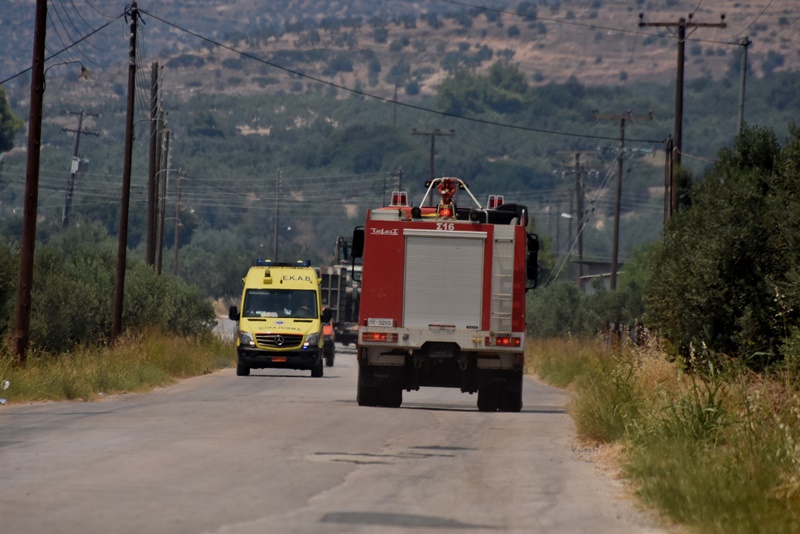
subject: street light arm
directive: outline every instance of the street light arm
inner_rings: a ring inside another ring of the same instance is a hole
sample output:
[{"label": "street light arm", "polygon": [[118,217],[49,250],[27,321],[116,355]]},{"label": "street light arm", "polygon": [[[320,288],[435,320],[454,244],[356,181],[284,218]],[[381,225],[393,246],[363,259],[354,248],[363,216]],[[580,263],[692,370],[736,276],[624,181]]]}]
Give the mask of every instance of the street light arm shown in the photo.
[{"label": "street light arm", "polygon": [[56,66],[71,64],[79,64],[81,69],[81,73],[78,78],[85,80],[89,79],[91,72],[85,67],[81,61],[77,60],[72,60],[68,61],[65,61],[52,64],[46,67],[43,73],[42,86],[43,93],[46,88],[46,74],[48,70]]}]

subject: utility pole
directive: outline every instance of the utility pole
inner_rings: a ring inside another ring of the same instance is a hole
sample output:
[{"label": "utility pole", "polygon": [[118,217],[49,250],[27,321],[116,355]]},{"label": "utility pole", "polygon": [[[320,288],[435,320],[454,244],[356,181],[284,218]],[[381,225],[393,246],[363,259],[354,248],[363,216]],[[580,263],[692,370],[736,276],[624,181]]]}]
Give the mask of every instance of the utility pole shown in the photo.
[{"label": "utility pole", "polygon": [[177,277],[179,270],[179,254],[180,232],[181,220],[180,222],[181,206],[182,184],[184,177],[183,169],[180,167],[178,177],[177,194],[175,230],[174,251],[174,267],[173,274]]},{"label": "utility pole", "polygon": [[646,115],[634,116],[628,111],[619,115],[599,115],[595,109],[594,115],[597,120],[620,120],[620,138],[617,157],[617,179],[615,199],[615,211],[613,233],[611,267],[611,273],[610,286],[611,290],[616,290],[617,282],[618,256],[619,246],[619,224],[621,208],[622,179],[623,175],[624,148],[625,130],[626,120],[653,120],[652,112]]},{"label": "utility pole", "polygon": [[744,113],[745,91],[747,67],[747,63],[748,47],[752,42],[747,35],[739,43],[742,48],[742,54],[740,78],[739,110],[737,128],[737,134],[741,134],[744,126]]},{"label": "utility pole", "polygon": [[395,83],[394,91],[393,112],[393,127],[396,127],[397,113],[397,103],[398,85],[399,84]]},{"label": "utility pole", "polygon": [[65,197],[65,202],[62,214],[62,227],[69,227],[69,220],[71,211],[72,199],[76,178],[80,170],[80,164],[81,160],[79,153],[80,138],[81,134],[92,135],[99,137],[99,132],[86,130],[82,129],[84,116],[99,116],[96,114],[86,113],[83,109],[78,112],[69,112],[67,113],[79,116],[79,121],[77,129],[62,128],[62,131],[75,133],[75,140],[70,177],[67,186]]},{"label": "utility pole", "polygon": [[274,260],[272,261],[278,262],[278,251],[279,229],[279,200],[280,192],[281,172],[279,168],[278,171],[276,183],[275,204],[275,217],[274,240]]},{"label": "utility pole", "polygon": [[673,138],[668,136],[665,146],[665,163],[664,204],[664,225],[666,225],[673,212],[673,207],[677,208],[677,192],[673,189],[674,178],[673,165],[674,161],[673,156]]},{"label": "utility pole", "polygon": [[[682,139],[683,98],[686,29],[690,28],[694,30],[698,28],[726,28],[725,15],[721,14],[720,23],[699,23],[693,21],[693,14],[689,14],[688,19],[682,17],[676,22],[644,22],[644,13],[639,13],[639,27],[666,27],[672,34],[672,28],[677,28],[678,49],[677,54],[676,89],[674,127],[673,140],[674,146],[673,153],[673,171],[677,169],[681,163]],[[675,184],[671,183],[671,189],[676,189]],[[677,206],[673,206],[676,211]]]},{"label": "utility pole", "polygon": [[559,255],[561,254],[560,234],[561,202],[559,199],[556,203],[555,219],[556,231],[556,254]]},{"label": "utility pole", "polygon": [[130,27],[129,52],[128,84],[125,139],[125,149],[123,167],[123,175],[118,242],[114,307],[114,311],[112,319],[111,342],[113,343],[122,332],[122,318],[124,294],[124,282],[126,266],[127,240],[132,160],[132,155],[136,72],[136,40],[138,13],[137,3],[133,0],[128,14],[131,18]]},{"label": "utility pole", "polygon": [[170,130],[165,129],[164,134],[164,147],[161,153],[161,161],[159,173],[164,173],[163,177],[159,176],[157,180],[158,188],[157,238],[156,259],[156,272],[159,276],[162,272],[162,263],[164,240],[164,229],[167,185],[170,171],[169,165],[170,159]]},{"label": "utility pole", "polygon": [[430,136],[431,140],[430,149],[430,180],[433,180],[435,177],[434,158],[435,150],[435,137],[440,136],[453,136],[455,131],[451,128],[448,132],[444,132],[438,129],[435,129],[429,132],[419,132],[415,129],[412,129],[412,135],[419,135]]},{"label": "utility pole", "polygon": [[20,248],[20,257],[14,340],[15,344],[15,357],[17,365],[26,366],[30,329],[31,295],[33,276],[33,266],[38,205],[38,196],[44,80],[45,44],[47,17],[47,0],[36,0],[36,7],[32,64],[32,70],[26,168],[26,179],[23,224]]},{"label": "utility pole", "polygon": [[160,132],[159,123],[158,87],[159,83],[158,78],[159,71],[158,62],[152,62],[151,67],[150,121],[149,165],[147,198],[146,245],[146,265],[155,266],[156,216],[157,184],[158,163],[158,152]]},{"label": "utility pole", "polygon": [[584,206],[585,196],[585,191],[584,176],[590,171],[582,165],[580,159],[582,155],[596,155],[597,151],[575,151],[573,152],[558,152],[558,154],[565,154],[574,155],[574,166],[572,171],[561,171],[562,176],[572,173],[575,177],[575,191],[577,222],[576,227],[576,234],[578,254],[577,269],[577,286],[582,289],[583,263],[583,232],[585,224],[585,210]]}]

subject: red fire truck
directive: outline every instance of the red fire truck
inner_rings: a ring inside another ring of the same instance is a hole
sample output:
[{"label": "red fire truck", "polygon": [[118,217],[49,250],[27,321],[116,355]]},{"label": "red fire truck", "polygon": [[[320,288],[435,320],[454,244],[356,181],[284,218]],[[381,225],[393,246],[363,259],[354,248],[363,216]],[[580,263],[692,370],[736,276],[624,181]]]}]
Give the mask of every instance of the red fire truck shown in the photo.
[{"label": "red fire truck", "polygon": [[[525,292],[536,285],[539,241],[535,234],[526,232],[529,214],[525,206],[503,202],[502,196],[490,196],[487,205],[483,207],[460,178],[441,177],[426,182],[427,190],[419,206],[409,206],[406,192],[393,191],[391,205],[368,211],[366,225],[354,229],[352,257],[363,257],[357,355],[359,367],[357,397],[358,405],[400,407],[404,390],[409,391],[425,387],[447,387],[478,394],[478,410],[518,412],[522,407],[525,336]],[[461,189],[468,195],[475,207],[457,207],[454,196]],[[436,206],[425,206],[432,192],[440,195]]]}]

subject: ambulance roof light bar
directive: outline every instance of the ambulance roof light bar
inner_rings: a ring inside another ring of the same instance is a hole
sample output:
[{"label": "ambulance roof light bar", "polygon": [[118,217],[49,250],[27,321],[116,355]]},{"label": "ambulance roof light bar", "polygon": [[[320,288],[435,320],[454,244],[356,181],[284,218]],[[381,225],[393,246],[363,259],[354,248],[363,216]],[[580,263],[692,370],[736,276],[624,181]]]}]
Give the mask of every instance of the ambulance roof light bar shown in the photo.
[{"label": "ambulance roof light bar", "polygon": [[255,263],[255,266],[263,267],[308,267],[312,264],[310,259],[304,260],[298,260],[294,262],[276,262],[272,260],[258,258]]}]

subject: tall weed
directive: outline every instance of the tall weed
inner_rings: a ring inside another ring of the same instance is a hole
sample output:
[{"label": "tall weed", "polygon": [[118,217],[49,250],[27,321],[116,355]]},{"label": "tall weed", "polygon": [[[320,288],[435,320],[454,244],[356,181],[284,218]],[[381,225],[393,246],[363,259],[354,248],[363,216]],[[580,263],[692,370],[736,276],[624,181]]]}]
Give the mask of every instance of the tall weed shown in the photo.
[{"label": "tall weed", "polygon": [[123,336],[112,348],[106,347],[95,349],[83,348],[70,353],[55,355],[32,351],[25,368],[14,365],[11,350],[7,345],[0,355],[0,379],[8,379],[12,385],[2,394],[12,403],[17,402],[75,400],[92,400],[107,394],[143,391],[186,377],[204,374],[233,365],[236,353],[229,343],[210,335],[188,338],[163,334],[155,328],[140,334]]},{"label": "tall weed", "polygon": [[529,345],[528,364],[530,369],[560,369],[539,376],[573,376],[569,383],[575,394],[570,409],[581,437],[595,441],[621,443],[625,451],[623,468],[644,501],[677,522],[700,532],[721,533],[800,533],[800,393],[793,365],[757,375],[743,362],[704,358],[705,366],[685,366],[685,362],[673,362],[653,348],[627,348],[615,353],[597,343],[593,351],[587,348],[581,359],[572,358],[572,340],[548,340],[546,353],[536,353],[534,344]]}]

